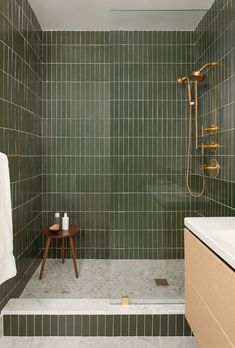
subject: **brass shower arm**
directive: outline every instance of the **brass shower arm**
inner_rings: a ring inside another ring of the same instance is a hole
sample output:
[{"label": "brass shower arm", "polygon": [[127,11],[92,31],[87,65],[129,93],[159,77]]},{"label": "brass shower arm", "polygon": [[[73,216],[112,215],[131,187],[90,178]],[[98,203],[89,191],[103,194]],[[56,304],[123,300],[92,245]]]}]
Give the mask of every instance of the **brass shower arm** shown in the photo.
[{"label": "brass shower arm", "polygon": [[204,64],[202,68],[199,70],[200,72],[204,70],[205,68],[210,66],[214,66],[218,64],[217,62],[209,62],[205,64]]}]

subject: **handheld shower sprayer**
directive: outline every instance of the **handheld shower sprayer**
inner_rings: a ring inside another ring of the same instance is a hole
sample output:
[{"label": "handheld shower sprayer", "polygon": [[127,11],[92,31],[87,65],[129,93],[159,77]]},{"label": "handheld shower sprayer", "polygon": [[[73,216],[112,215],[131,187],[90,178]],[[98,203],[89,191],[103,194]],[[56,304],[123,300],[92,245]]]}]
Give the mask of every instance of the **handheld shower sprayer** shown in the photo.
[{"label": "handheld shower sprayer", "polygon": [[181,76],[177,78],[177,83],[180,85],[184,85],[185,83],[189,78],[186,76]]}]

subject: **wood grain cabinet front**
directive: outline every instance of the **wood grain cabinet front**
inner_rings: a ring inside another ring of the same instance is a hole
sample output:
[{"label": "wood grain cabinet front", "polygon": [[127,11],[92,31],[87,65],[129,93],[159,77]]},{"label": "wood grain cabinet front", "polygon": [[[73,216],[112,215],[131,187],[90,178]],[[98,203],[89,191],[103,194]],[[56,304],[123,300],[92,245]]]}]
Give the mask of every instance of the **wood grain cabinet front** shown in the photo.
[{"label": "wood grain cabinet front", "polygon": [[191,232],[185,228],[184,236],[185,240],[185,311],[186,317],[199,344],[200,348],[227,348],[235,347],[235,272],[222,260]]}]

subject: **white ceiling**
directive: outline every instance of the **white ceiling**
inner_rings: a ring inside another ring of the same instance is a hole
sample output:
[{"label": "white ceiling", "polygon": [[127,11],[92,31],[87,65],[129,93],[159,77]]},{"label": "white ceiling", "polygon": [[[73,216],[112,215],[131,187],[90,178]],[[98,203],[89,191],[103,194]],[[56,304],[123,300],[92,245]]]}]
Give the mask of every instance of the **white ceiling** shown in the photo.
[{"label": "white ceiling", "polygon": [[211,6],[214,0],[121,0],[29,0],[32,7],[44,31],[45,30],[194,30],[196,26],[204,15],[206,10]]}]

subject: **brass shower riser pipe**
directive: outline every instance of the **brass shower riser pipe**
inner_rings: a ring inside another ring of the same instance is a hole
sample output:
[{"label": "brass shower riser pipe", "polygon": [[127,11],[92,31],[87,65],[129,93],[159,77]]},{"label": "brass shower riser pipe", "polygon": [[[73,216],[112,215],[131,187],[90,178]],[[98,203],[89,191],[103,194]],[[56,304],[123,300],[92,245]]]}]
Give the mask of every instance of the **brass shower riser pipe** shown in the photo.
[{"label": "brass shower riser pipe", "polygon": [[196,81],[194,82],[195,88],[195,98],[194,102],[195,110],[195,131],[196,135],[195,133],[196,141],[196,149],[197,151],[199,146],[198,143],[198,81]]}]

